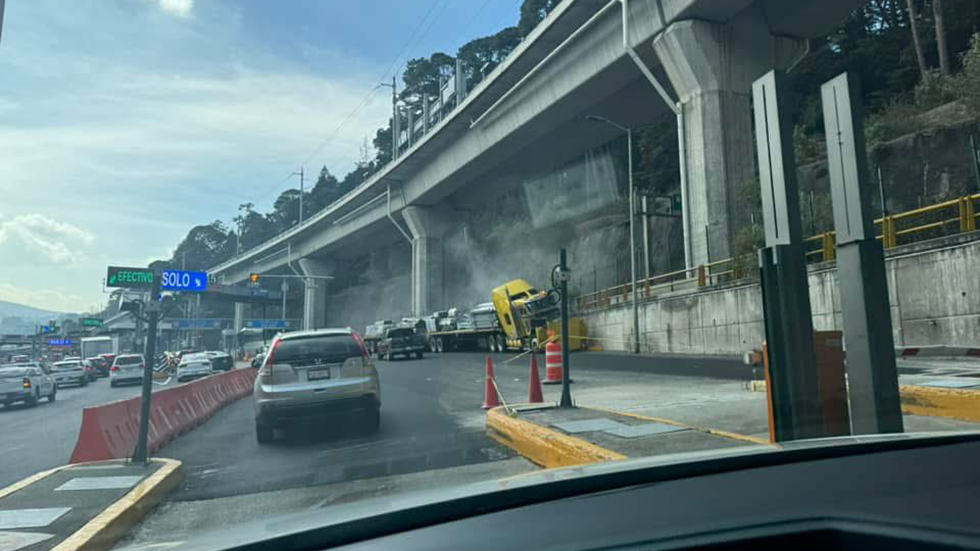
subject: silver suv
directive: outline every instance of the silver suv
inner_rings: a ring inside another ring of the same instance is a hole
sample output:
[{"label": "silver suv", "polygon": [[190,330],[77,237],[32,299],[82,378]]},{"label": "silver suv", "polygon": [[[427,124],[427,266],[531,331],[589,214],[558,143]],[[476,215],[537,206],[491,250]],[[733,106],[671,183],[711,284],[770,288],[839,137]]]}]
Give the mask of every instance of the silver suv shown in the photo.
[{"label": "silver suv", "polygon": [[272,442],[276,428],[292,423],[330,419],[330,413],[358,413],[364,416],[367,429],[372,432],[378,429],[380,422],[380,385],[377,371],[361,338],[349,328],[304,331],[281,334],[275,338],[260,368],[254,384],[253,391],[257,439],[260,443]]}]

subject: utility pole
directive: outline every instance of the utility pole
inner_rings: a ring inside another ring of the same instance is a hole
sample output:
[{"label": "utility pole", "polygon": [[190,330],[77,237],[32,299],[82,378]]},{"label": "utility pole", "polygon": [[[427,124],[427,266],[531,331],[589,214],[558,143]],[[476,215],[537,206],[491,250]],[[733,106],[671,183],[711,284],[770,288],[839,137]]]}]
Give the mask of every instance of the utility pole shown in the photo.
[{"label": "utility pole", "polygon": [[304,183],[305,179],[304,172],[304,167],[301,167],[300,172],[293,172],[290,176],[299,176],[300,178],[299,210],[298,223],[301,224],[303,223],[303,213],[304,191]]},{"label": "utility pole", "polygon": [[151,395],[152,391],[152,380],[156,349],[156,337],[160,306],[159,298],[161,287],[161,273],[154,270],[151,291],[145,305],[141,310],[147,312],[148,322],[148,336],[146,341],[144,359],[144,368],[139,423],[139,431],[137,443],[133,458],[134,463],[148,464],[148,437]]},{"label": "utility pole", "polygon": [[391,125],[392,139],[392,151],[391,158],[392,162],[397,156],[398,148],[398,138],[399,130],[397,106],[397,85],[396,78],[393,74],[391,83],[382,83],[378,86],[390,87],[392,91],[392,121]]}]

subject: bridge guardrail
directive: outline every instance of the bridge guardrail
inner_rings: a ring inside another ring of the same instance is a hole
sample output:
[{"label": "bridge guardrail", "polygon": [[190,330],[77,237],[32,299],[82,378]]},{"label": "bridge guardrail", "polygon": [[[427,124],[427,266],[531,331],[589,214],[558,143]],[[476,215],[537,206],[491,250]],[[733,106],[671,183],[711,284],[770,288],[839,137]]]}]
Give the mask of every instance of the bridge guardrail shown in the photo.
[{"label": "bridge guardrail", "polygon": [[[880,229],[876,239],[882,240],[886,249],[898,246],[901,237],[907,243],[937,237],[951,226],[957,229],[952,233],[965,233],[977,230],[980,213],[976,203],[980,198],[979,193],[887,216],[874,220],[874,225]],[[637,280],[637,300],[643,301],[662,293],[683,289],[704,287],[727,281],[736,281],[746,277],[743,261],[751,262],[753,254],[728,258],[697,266]],[[614,304],[630,303],[632,296],[632,284],[625,283],[574,297],[573,303],[579,311],[601,308]],[[835,231],[831,231],[804,238],[808,262],[828,262],[836,259]],[[909,227],[899,227],[904,223],[917,223]]]}]

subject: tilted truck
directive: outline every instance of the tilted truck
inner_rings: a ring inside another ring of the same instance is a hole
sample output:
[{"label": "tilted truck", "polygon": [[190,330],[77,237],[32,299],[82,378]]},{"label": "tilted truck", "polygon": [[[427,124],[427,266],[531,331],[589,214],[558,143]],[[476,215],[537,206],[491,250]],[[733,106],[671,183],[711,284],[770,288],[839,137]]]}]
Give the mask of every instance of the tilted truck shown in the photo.
[{"label": "tilted truck", "polygon": [[[542,291],[535,288],[523,279],[515,279],[492,290],[492,302],[478,305],[467,314],[453,310],[438,312],[427,317],[429,347],[434,353],[467,348],[500,352],[510,349],[538,349],[548,338],[549,330],[558,333],[556,322],[560,316],[559,295],[555,290]],[[576,337],[574,345],[584,344],[584,321],[575,319],[570,330],[570,336]]]}]

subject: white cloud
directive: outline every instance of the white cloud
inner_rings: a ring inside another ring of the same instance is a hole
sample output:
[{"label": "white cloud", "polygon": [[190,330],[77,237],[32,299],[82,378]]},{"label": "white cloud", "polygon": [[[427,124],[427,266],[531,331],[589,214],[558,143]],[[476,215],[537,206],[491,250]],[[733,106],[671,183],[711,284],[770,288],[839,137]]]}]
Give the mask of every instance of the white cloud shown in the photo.
[{"label": "white cloud", "polygon": [[193,9],[194,0],[157,0],[161,9],[171,14],[181,17],[188,17]]},{"label": "white cloud", "polygon": [[91,245],[94,240],[94,235],[88,231],[68,223],[56,221],[39,214],[24,214],[0,223],[0,245],[10,242],[17,242],[30,254],[40,254],[52,263],[69,265],[78,262],[84,257],[77,247]]},{"label": "white cloud", "polygon": [[94,305],[86,304],[82,297],[72,294],[49,289],[40,290],[21,287],[5,283],[0,283],[0,300],[23,304],[43,309],[64,312],[81,312]]}]

